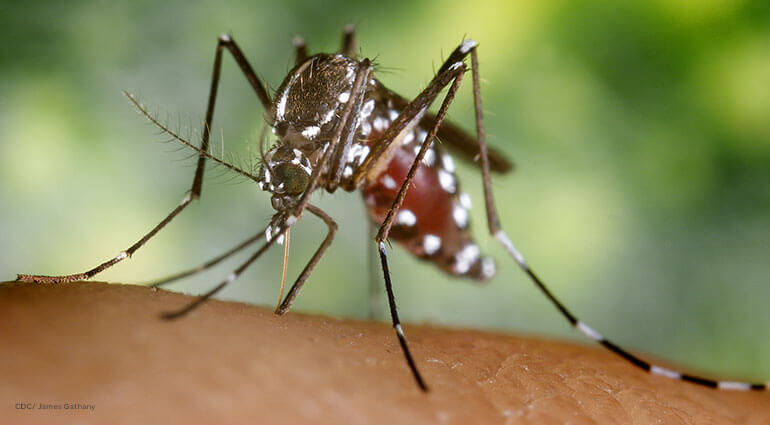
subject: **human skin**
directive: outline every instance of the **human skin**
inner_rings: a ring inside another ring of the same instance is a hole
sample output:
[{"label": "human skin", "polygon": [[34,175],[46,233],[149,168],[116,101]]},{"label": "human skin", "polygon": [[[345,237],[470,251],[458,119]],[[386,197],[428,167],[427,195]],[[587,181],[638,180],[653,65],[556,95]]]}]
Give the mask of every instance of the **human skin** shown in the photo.
[{"label": "human skin", "polygon": [[[412,379],[392,329],[387,324],[292,313],[278,317],[267,309],[234,302],[211,301],[179,320],[161,321],[160,313],[181,307],[194,298],[185,295],[140,286],[82,282],[66,284],[25,284],[0,283],[0,424],[69,423],[133,424],[137,423],[394,424],[446,423],[451,424],[770,424],[770,395],[765,392],[719,391],[647,374],[600,348],[538,338],[405,324],[405,330],[418,364],[431,390],[422,394]],[[59,404],[61,409],[20,409],[16,403]],[[65,403],[93,405],[94,409],[63,409]]]}]

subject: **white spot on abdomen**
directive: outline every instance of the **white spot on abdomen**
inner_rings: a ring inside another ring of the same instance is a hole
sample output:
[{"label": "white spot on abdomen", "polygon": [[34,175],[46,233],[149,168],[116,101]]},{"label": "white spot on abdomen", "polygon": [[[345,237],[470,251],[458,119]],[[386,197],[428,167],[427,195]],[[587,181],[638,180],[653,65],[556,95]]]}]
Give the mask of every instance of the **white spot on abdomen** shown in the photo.
[{"label": "white spot on abdomen", "polygon": [[423,237],[423,248],[426,255],[431,255],[435,253],[440,249],[441,245],[441,238],[435,235],[428,234]]},{"label": "white spot on abdomen", "polygon": [[442,154],[442,164],[444,168],[447,172],[454,173],[455,169],[454,163],[452,157],[446,154]]},{"label": "white spot on abdomen", "polygon": [[405,209],[401,209],[398,214],[397,219],[397,223],[403,225],[410,226],[414,226],[417,220],[415,215],[412,211]]},{"label": "white spot on abdomen", "polygon": [[404,136],[401,143],[403,144],[401,145],[406,145],[410,143],[411,143],[414,138],[414,134],[411,130],[404,135]]},{"label": "white spot on abdomen", "polygon": [[441,184],[442,189],[451,194],[456,191],[456,183],[455,178],[452,174],[447,172],[443,170],[439,170],[438,174],[439,180],[440,186]]},{"label": "white spot on abdomen", "polygon": [[453,266],[454,271],[459,274],[464,274],[468,272],[475,261],[477,261],[480,256],[480,250],[478,246],[472,243],[463,247],[455,256],[455,263]]},{"label": "white spot on abdomen", "polygon": [[481,267],[481,273],[484,279],[488,279],[494,276],[496,272],[496,265],[493,259],[489,257],[482,258]]},{"label": "white spot on abdomen", "polygon": [[471,200],[469,195],[468,194],[463,192],[459,195],[459,199],[460,205],[466,209],[470,210],[472,206]]},{"label": "white spot on abdomen", "polygon": [[394,189],[398,186],[396,182],[390,175],[386,174],[381,178],[381,180],[382,184],[388,189]]},{"label": "white spot on abdomen", "polygon": [[461,229],[465,229],[468,224],[468,211],[460,205],[455,205],[453,209],[453,217],[457,226]]}]

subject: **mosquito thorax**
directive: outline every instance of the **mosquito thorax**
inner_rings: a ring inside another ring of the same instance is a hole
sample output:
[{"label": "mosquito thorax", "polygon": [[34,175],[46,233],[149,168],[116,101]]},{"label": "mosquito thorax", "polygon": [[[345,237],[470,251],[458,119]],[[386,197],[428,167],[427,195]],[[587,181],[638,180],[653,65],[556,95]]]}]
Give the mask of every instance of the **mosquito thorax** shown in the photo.
[{"label": "mosquito thorax", "polygon": [[274,95],[274,102],[267,114],[273,133],[278,139],[272,149],[264,155],[263,164],[258,177],[260,188],[272,193],[272,206],[279,211],[284,210],[296,202],[308,186],[313,167],[319,164],[338,123],[338,118],[350,97],[359,62],[343,55],[320,54],[310,57],[290,71]]},{"label": "mosquito thorax", "polygon": [[353,85],[359,65],[358,61],[339,54],[334,55],[322,54],[310,57],[290,71],[288,75],[276,91],[272,108],[268,113],[268,121],[272,124],[274,134],[280,139],[280,143],[299,147],[309,142],[328,141],[332,138],[335,127],[345,105],[350,99]]}]

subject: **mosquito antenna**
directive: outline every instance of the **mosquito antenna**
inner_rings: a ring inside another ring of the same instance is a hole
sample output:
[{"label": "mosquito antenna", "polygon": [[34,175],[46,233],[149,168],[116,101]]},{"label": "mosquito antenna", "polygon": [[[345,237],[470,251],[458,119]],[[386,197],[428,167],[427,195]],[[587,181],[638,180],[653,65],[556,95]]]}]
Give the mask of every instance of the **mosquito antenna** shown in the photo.
[{"label": "mosquito antenna", "polygon": [[220,165],[232,171],[256,182],[258,182],[258,178],[250,173],[213,155],[188,141],[180,136],[176,133],[160,122],[150,113],[139,102],[131,93],[124,91],[123,93],[128,97],[130,101],[139,111],[146,118],[162,131],[186,146],[194,150],[204,157],[211,160]]}]

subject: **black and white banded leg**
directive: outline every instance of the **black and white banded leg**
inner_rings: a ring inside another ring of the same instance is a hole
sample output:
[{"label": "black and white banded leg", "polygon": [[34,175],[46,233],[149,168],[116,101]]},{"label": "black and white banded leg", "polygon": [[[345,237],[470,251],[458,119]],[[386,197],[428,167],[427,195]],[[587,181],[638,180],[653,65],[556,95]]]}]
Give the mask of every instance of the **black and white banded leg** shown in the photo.
[{"label": "black and white banded leg", "polygon": [[[442,103],[432,127],[426,136],[425,140],[413,162],[402,185],[375,238],[378,247],[381,264],[383,271],[387,295],[393,325],[403,352],[408,364],[417,383],[421,390],[428,391],[428,387],[417,368],[410,351],[398,316],[387,259],[385,242],[388,238],[391,227],[411,185],[418,168],[431,145],[462,81],[466,66],[462,61],[464,54],[457,53],[464,47],[460,45],[449,57],[423,92],[408,105],[386,131],[385,135],[401,133],[400,127],[420,116],[438,96],[442,89],[451,83]],[[387,143],[393,142],[389,139]]]},{"label": "black and white banded leg", "polygon": [[159,287],[180,279],[202,272],[218,264],[233,255],[241,251],[263,237],[266,229],[264,229],[222,254],[208,261],[197,267],[149,282],[144,284],[151,287]]},{"label": "black and white banded leg", "polygon": [[225,287],[234,281],[255,261],[268,249],[277,238],[273,238],[269,240],[246,261],[235,270],[222,282],[184,307],[176,311],[162,313],[162,318],[170,320],[182,317],[207,301]]},{"label": "black and white banded leg", "polygon": [[477,138],[480,146],[481,167],[489,231],[503,246],[517,264],[529,277],[532,281],[570,323],[574,327],[589,338],[595,341],[632,364],[650,373],[672,379],[676,379],[693,383],[712,388],[747,391],[752,390],[762,391],[768,389],[768,383],[753,383],[729,381],[721,381],[680,372],[651,364],[610,341],[584,322],[577,319],[551,292],[540,278],[534,272],[503,230],[500,225],[491,188],[490,173],[490,166],[488,158],[483,123],[476,45],[474,41],[468,40],[463,45],[471,55],[474,98],[474,104],[476,115]]},{"label": "black and white banded leg", "polygon": [[[233,39],[228,35],[222,35],[218,39],[207,108],[200,147],[191,146],[199,152],[198,160],[190,192],[172,212],[137,242],[111,259],[85,272],[70,275],[52,276],[18,274],[17,281],[25,282],[50,283],[63,283],[89,279],[104,270],[109,268],[125,259],[130,257],[140,248],[185,209],[192,201],[201,198],[202,186],[206,160],[212,158],[208,153],[210,134],[221,71],[222,51],[226,48],[231,54],[266,109],[270,107],[271,103],[269,94],[240,49]],[[169,131],[143,109],[133,96],[126,93],[130,100],[139,108],[141,112],[162,129],[181,141],[182,139]],[[247,174],[249,178],[255,177]]]},{"label": "black and white banded leg", "polygon": [[[300,289],[331,243],[337,230],[337,225],[328,215],[319,208],[311,204],[307,204],[306,209],[323,220],[329,228],[328,234],[299,276],[290,290],[283,302],[276,310],[276,314],[283,314],[289,310]],[[233,282],[276,241],[281,238],[270,237],[264,245],[258,250],[246,261],[235,270],[222,282],[184,307],[176,311],[164,313],[161,316],[166,319],[174,319],[182,317],[207,301],[226,286]],[[282,235],[286,229],[280,227],[271,232],[273,235]],[[287,223],[284,225],[289,226],[295,223]],[[250,240],[248,240],[240,245],[243,245]]]},{"label": "black and white banded leg", "polygon": [[396,331],[398,340],[409,367],[420,389],[425,392],[428,392],[428,387],[421,375],[410,352],[401,324],[398,314],[393,291],[387,259],[386,249],[384,241],[378,243],[379,253],[384,277],[388,303],[392,320],[392,325]]}]

